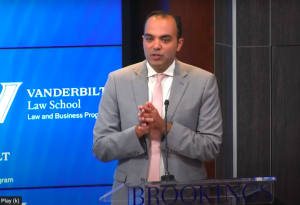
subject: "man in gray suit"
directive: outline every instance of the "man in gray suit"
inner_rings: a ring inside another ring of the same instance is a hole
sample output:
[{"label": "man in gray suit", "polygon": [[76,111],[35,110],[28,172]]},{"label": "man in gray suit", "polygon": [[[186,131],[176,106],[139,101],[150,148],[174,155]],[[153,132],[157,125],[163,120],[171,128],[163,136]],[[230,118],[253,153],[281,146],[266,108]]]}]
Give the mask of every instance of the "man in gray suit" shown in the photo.
[{"label": "man in gray suit", "polygon": [[167,114],[168,126],[167,124],[169,159],[169,169],[177,181],[184,182],[201,180],[207,177],[203,161],[209,161],[215,158],[219,152],[222,136],[222,120],[216,80],[214,75],[197,67],[180,62],[176,59],[175,54],[180,50],[184,40],[181,36],[181,26],[180,19],[165,12],[159,11],[152,13],[147,17],[143,37],[143,43],[146,60],[110,73],[104,91],[99,107],[99,114],[94,129],[93,153],[101,162],[118,161],[114,176],[114,187],[126,182],[146,182],[149,178],[150,162],[153,156],[151,149],[152,143],[151,132],[161,133],[160,143],[161,161],[158,167],[160,175],[164,175],[165,152],[166,148],[165,140],[164,111],[159,112],[152,102],[155,91],[154,85],[158,81],[152,77],[163,73],[165,77],[161,82],[163,97],[161,103],[166,99],[170,100]]}]

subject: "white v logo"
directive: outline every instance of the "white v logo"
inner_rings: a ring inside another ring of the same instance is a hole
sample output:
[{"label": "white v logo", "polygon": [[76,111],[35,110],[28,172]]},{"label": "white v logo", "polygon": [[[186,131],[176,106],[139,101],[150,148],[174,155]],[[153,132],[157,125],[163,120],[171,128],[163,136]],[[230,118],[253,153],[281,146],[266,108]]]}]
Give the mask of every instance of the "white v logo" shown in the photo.
[{"label": "white v logo", "polygon": [[9,110],[17,92],[22,82],[18,82],[20,83],[0,83],[3,87],[2,91],[0,95],[0,123],[3,123]]}]

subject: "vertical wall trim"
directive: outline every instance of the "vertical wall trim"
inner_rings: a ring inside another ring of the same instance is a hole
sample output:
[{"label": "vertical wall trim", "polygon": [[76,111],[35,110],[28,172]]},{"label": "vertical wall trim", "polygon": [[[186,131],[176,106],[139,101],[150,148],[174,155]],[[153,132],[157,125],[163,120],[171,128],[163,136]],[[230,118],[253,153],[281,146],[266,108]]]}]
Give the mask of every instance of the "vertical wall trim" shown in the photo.
[{"label": "vertical wall trim", "polygon": [[233,92],[232,90],[233,96],[233,176],[234,178],[237,177],[237,86],[236,69],[237,65],[236,48],[237,44],[236,37],[236,0],[232,0],[232,39],[232,64],[233,84],[232,89],[233,87]]},{"label": "vertical wall trim", "polygon": [[270,0],[269,1],[269,55],[270,57],[269,62],[270,84],[270,176],[272,176],[272,41],[271,37],[272,19],[272,9],[271,5],[272,1]]}]

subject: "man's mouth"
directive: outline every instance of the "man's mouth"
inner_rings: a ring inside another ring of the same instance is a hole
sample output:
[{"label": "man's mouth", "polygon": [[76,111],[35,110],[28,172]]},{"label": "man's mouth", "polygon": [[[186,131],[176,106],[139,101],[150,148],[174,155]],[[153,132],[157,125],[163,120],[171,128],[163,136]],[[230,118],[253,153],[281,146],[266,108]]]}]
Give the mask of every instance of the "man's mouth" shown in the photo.
[{"label": "man's mouth", "polygon": [[157,60],[161,58],[163,56],[159,54],[151,54],[151,57],[155,60]]}]

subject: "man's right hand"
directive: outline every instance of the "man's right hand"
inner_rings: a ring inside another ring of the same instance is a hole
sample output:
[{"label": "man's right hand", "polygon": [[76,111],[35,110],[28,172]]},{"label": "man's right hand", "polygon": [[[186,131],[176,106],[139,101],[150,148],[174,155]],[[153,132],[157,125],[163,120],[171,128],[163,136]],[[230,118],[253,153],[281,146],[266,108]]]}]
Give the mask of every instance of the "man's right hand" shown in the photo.
[{"label": "man's right hand", "polygon": [[[135,131],[138,137],[139,138],[140,138],[146,134],[148,134],[150,131],[150,125],[153,121],[151,114],[149,114],[149,112],[150,108],[142,106],[139,106],[140,113],[138,114],[139,120],[139,124],[135,126]],[[148,110],[145,110],[146,109]]]}]

